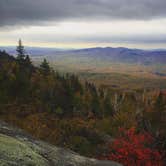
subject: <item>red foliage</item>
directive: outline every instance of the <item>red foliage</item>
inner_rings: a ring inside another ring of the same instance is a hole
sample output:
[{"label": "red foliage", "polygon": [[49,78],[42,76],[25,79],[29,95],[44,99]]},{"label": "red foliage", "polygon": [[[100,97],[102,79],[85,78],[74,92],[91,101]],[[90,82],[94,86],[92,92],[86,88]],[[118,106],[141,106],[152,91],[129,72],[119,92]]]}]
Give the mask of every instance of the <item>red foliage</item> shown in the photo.
[{"label": "red foliage", "polygon": [[112,160],[121,163],[126,166],[164,166],[164,164],[162,160],[162,156],[159,152],[158,150],[150,148],[150,145],[152,145],[154,140],[154,139],[150,134],[146,132],[142,133],[136,133],[135,129],[133,128],[130,129],[126,131],[124,129],[120,129],[121,134],[110,146],[111,152],[107,155],[102,156],[104,157],[100,157],[100,159]]}]

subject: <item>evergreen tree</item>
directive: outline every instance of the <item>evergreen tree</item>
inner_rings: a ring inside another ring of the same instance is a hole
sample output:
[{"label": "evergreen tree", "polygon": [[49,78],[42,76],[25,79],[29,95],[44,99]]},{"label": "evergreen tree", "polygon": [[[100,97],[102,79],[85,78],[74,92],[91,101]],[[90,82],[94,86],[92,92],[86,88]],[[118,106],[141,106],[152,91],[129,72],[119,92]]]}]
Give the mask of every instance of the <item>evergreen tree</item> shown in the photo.
[{"label": "evergreen tree", "polygon": [[23,45],[22,44],[21,38],[18,43],[18,45],[16,49],[17,53],[17,59],[20,60],[24,60],[25,56],[25,50]]},{"label": "evergreen tree", "polygon": [[48,74],[50,71],[51,70],[49,64],[45,58],[44,59],[40,66],[41,71],[45,74]]},{"label": "evergreen tree", "polygon": [[32,64],[31,60],[28,54],[27,56],[26,54],[25,61],[26,66],[31,66]]},{"label": "evergreen tree", "polygon": [[165,122],[166,118],[166,104],[164,96],[161,91],[157,99],[155,104],[155,108],[153,112],[152,113],[152,124],[156,130],[156,135],[160,134],[159,133],[159,130],[163,127],[165,128],[166,127],[165,123],[166,124]]},{"label": "evergreen tree", "polygon": [[111,98],[109,94],[107,93],[104,99],[104,115],[109,116],[107,115],[111,116],[110,115],[112,116],[113,114],[113,110],[110,99]]},{"label": "evergreen tree", "polygon": [[[164,111],[166,108],[166,104],[165,103],[163,94],[160,92],[155,104],[156,111],[157,109],[160,114],[161,114],[163,111],[164,113]],[[160,116],[161,116],[162,115],[160,115]]]},{"label": "evergreen tree", "polygon": [[91,105],[92,111],[96,118],[97,117],[101,117],[101,113],[102,113],[100,109],[100,102],[98,96],[94,96],[92,99]]}]

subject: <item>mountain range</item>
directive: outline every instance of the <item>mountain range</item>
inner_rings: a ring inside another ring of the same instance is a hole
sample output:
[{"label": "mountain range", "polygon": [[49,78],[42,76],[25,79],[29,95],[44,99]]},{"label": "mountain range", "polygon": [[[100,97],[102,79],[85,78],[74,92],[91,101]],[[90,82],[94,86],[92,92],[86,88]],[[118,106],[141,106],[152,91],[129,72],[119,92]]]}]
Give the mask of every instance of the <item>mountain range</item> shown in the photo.
[{"label": "mountain range", "polygon": [[[87,60],[92,60],[97,61],[95,60],[104,61],[116,62],[127,63],[134,63],[147,65],[152,64],[163,64],[163,66],[166,62],[166,50],[164,49],[145,50],[137,49],[132,49],[120,47],[116,48],[108,47],[103,48],[101,47],[92,48],[80,49],[74,49],[66,50],[64,49],[50,48],[30,47],[26,48],[27,53],[31,55],[32,57],[39,56],[45,56],[49,58],[58,60],[59,59],[67,60],[73,58],[84,60],[89,59]],[[5,50],[11,54],[16,54],[15,49],[14,47],[0,47],[1,50]]]}]

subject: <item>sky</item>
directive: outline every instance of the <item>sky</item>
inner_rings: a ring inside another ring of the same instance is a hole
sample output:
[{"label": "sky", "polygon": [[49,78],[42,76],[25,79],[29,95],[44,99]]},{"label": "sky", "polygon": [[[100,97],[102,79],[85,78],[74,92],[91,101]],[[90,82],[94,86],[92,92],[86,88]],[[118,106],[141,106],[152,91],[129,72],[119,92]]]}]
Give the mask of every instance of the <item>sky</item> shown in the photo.
[{"label": "sky", "polygon": [[113,47],[123,47],[151,49],[160,48],[166,48],[166,0],[35,0],[0,0],[0,46],[13,46],[17,45],[17,41],[21,38],[26,46],[48,47],[65,48],[75,48],[98,47],[104,47],[108,46]]}]

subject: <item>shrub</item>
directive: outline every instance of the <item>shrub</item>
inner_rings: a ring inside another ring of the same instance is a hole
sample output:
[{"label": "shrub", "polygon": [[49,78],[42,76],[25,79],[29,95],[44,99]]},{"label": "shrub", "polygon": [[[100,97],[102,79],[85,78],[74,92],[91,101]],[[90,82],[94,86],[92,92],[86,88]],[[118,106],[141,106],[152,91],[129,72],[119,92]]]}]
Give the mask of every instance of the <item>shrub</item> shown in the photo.
[{"label": "shrub", "polygon": [[103,159],[112,160],[119,162],[126,166],[133,166],[131,165],[140,166],[164,166],[164,164],[162,160],[162,156],[160,152],[157,150],[152,148],[151,145],[153,145],[154,141],[154,139],[150,134],[146,132],[142,133],[136,133],[135,129],[133,128],[130,129],[126,131],[124,129],[120,129],[121,134],[120,135],[110,146],[110,150],[109,154],[106,154],[101,157],[99,157],[99,159]]}]

